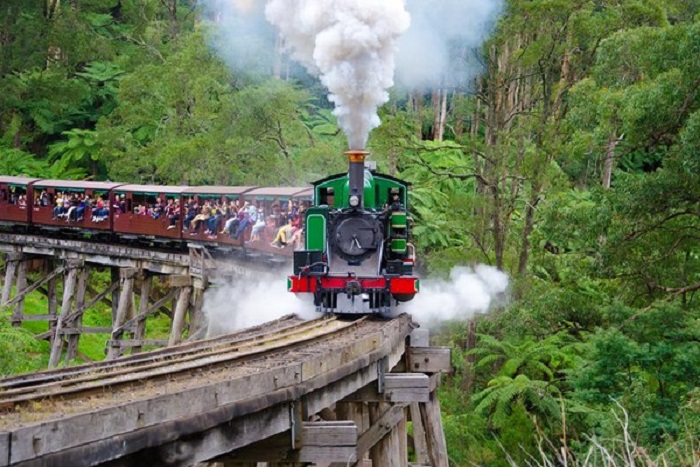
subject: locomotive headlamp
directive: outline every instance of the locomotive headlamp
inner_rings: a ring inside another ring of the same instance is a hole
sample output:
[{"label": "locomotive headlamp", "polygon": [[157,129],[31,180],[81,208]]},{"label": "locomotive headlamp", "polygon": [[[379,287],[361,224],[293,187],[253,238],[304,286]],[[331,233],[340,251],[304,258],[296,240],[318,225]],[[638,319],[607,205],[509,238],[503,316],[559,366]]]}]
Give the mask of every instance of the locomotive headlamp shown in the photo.
[{"label": "locomotive headlamp", "polygon": [[352,195],[351,197],[350,195],[349,202],[350,206],[355,207],[357,207],[359,204],[360,200],[358,196],[356,195]]}]

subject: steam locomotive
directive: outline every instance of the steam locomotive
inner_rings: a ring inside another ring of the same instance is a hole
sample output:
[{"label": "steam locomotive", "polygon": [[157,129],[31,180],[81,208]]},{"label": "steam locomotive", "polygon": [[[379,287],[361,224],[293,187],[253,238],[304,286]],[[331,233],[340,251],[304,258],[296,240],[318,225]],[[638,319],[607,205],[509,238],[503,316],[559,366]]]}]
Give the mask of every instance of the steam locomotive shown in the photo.
[{"label": "steam locomotive", "polygon": [[288,291],[303,297],[312,298],[317,311],[326,313],[391,315],[399,303],[411,300],[419,290],[420,284],[418,278],[414,276],[415,248],[410,242],[410,230],[408,210],[408,183],[390,176],[371,172],[365,168],[365,159],[368,153],[364,151],[348,151],[349,173],[334,175],[313,183],[314,203],[305,213],[305,247],[293,253],[293,275],[288,277]]}]

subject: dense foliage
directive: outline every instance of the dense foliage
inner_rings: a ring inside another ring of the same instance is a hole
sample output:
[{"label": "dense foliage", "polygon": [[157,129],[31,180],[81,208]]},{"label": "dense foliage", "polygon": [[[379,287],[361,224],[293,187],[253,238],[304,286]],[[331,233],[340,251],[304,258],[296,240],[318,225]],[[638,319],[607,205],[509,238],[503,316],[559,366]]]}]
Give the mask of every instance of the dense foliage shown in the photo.
[{"label": "dense foliage", "polygon": [[[404,177],[414,183],[415,231],[426,272],[443,275],[455,265],[487,263],[509,273],[513,280],[510,305],[474,320],[447,324],[438,339],[454,347],[456,373],[447,379],[441,393],[448,444],[454,465],[518,465],[567,458],[569,464],[598,465],[594,459],[611,452],[606,466],[662,457],[672,465],[692,465],[700,433],[700,120],[700,4],[689,0],[508,0],[495,30],[480,51],[483,72],[471,89],[393,90],[392,99],[380,112],[384,123],[371,135],[370,148],[381,170]],[[0,7],[0,173],[180,184],[299,184],[342,170],[344,141],[321,87],[279,52],[282,65],[248,72],[231,70],[213,51],[212,17],[192,0],[29,0]],[[37,351],[21,330],[14,329],[0,319],[0,355],[19,347],[29,355]],[[3,356],[2,374],[32,368]]]}]

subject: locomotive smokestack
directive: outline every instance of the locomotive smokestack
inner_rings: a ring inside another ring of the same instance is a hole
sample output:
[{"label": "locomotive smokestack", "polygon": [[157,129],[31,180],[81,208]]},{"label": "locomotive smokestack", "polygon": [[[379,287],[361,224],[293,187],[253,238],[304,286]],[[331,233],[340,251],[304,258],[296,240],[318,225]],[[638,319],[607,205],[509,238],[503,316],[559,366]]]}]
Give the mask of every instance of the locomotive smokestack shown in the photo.
[{"label": "locomotive smokestack", "polygon": [[364,195],[364,161],[369,152],[360,150],[351,150],[344,153],[348,156],[349,167],[348,171],[349,179],[349,205],[352,207],[356,207],[360,208],[364,206],[363,193]]}]

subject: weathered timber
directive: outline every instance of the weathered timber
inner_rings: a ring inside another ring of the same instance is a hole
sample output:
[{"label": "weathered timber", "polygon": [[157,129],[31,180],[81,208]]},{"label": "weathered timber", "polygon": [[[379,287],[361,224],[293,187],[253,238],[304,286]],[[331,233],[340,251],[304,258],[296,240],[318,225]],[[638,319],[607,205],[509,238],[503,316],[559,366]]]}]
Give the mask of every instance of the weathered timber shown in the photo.
[{"label": "weathered timber", "polygon": [[0,304],[5,304],[9,301],[13,285],[15,280],[18,264],[22,258],[22,254],[15,254],[7,253],[5,261],[5,280],[3,286],[2,298]]},{"label": "weathered timber", "polygon": [[[72,319],[70,323],[72,329],[81,329],[82,321],[84,310],[84,304],[87,285],[89,278],[89,269],[86,265],[80,271],[78,275],[78,280],[75,303],[75,308],[81,311],[75,313],[75,318]],[[68,342],[65,359],[66,364],[75,358],[78,346],[80,335],[80,333],[76,333],[68,335]],[[65,331],[63,334],[66,335]]]},{"label": "weathered timber", "polygon": [[[144,273],[144,277],[141,284],[139,308],[137,316],[130,321],[135,323],[134,340],[138,341],[144,339],[146,326],[146,318],[149,312],[149,307],[150,293],[152,286],[153,278],[152,274]],[[132,353],[138,353],[142,351],[142,346],[134,346],[132,349]],[[128,321],[126,325],[130,324]]]},{"label": "weathered timber", "polygon": [[10,461],[10,433],[6,432],[0,432],[0,467],[4,467],[9,465]]},{"label": "weathered timber", "polygon": [[27,286],[27,261],[25,260],[19,263],[17,271],[16,284],[16,290],[19,298],[14,303],[15,307],[11,318],[13,326],[18,326],[22,324],[18,317],[22,315],[24,305],[24,296],[21,292],[25,290]]},{"label": "weathered timber", "polygon": [[430,464],[434,467],[448,467],[448,463],[446,442],[442,424],[439,401],[436,395],[432,393],[430,402],[423,403],[419,406],[422,423],[426,433],[427,448]]},{"label": "weathered timber", "polygon": [[108,340],[106,343],[107,346],[121,349],[148,346],[153,346],[162,347],[167,345],[169,341],[162,339],[120,339],[118,340]]},{"label": "weathered timber", "polygon": [[429,460],[425,434],[421,417],[418,403],[413,403],[409,405],[410,412],[410,416],[413,426],[413,444],[417,462],[419,464],[427,464]]},{"label": "weathered timber", "polygon": [[407,404],[397,404],[392,406],[386,403],[370,403],[370,419],[372,423],[372,427],[362,436],[358,442],[358,450],[363,449],[366,444],[370,444],[369,455],[373,465],[391,467],[399,467],[398,444],[398,437],[393,434],[397,425],[404,417],[404,408]]},{"label": "weathered timber", "polygon": [[303,424],[302,430],[303,445],[297,450],[291,449],[290,440],[291,433],[288,431],[249,445],[217,458],[216,461],[243,463],[250,462],[265,462],[269,463],[290,462],[328,462],[332,460],[346,463],[354,460],[356,454],[357,436],[357,426],[352,422],[344,421],[330,423],[324,422],[307,422]]},{"label": "weathered timber", "polygon": [[[22,288],[18,282],[17,288],[17,292],[15,296],[4,305],[11,305],[16,304],[25,298],[27,294],[28,294],[36,290],[59,275],[63,273],[65,269],[63,266],[59,266],[47,275],[45,277],[41,278],[29,286]],[[24,266],[26,269],[26,263],[23,262]]]},{"label": "weathered timber", "polygon": [[171,327],[171,333],[167,344],[170,346],[177,344],[181,342],[185,317],[189,304],[190,295],[192,290],[192,286],[185,286],[180,289]]},{"label": "weathered timber", "polygon": [[125,404],[88,413],[75,415],[18,429],[12,432],[12,462],[32,461],[68,465],[73,458],[86,463],[97,463],[124,457],[126,465],[137,465],[154,454],[153,449],[163,458],[169,453],[187,453],[186,457],[170,465],[192,465],[224,454],[255,441],[288,430],[290,426],[288,403],[304,397],[310,413],[315,413],[377,379],[377,362],[388,357],[390,361],[398,362],[402,356],[405,337],[409,333],[408,318],[400,317],[384,327],[383,332],[374,334],[375,347],[370,352],[356,341],[336,350],[347,357],[347,364],[325,365],[327,372],[303,374],[301,362],[273,370],[251,374],[241,378]]},{"label": "weathered timber", "polygon": [[384,376],[384,392],[380,394],[376,385],[370,385],[353,394],[346,399],[346,401],[387,402],[425,402],[429,400],[430,390],[430,379],[426,374],[410,373],[391,373]]},{"label": "weathered timber", "polygon": [[63,339],[60,332],[64,325],[64,316],[69,315],[71,304],[75,290],[78,268],[78,264],[68,264],[67,275],[65,279],[63,293],[61,310],[55,328],[54,336],[51,345],[51,350],[49,360],[49,368],[55,368],[58,364],[60,360],[63,348]]},{"label": "weathered timber", "polygon": [[[120,269],[120,275],[121,291],[119,296],[117,312],[113,323],[112,342],[120,339],[122,333],[118,330],[126,320],[129,308],[132,306],[132,296],[135,278],[138,273],[138,269],[128,268]],[[113,344],[108,347],[107,359],[113,359],[121,356],[121,347]]]},{"label": "weathered timber", "polygon": [[141,312],[142,306],[139,307],[139,314],[130,320],[119,326],[114,329],[114,334],[121,336],[122,332],[127,329],[131,329],[135,324],[143,322],[149,315],[159,310],[163,304],[175,297],[179,293],[179,289],[171,289],[168,293],[151,306],[146,305],[147,304],[142,297],[141,302],[146,309]]},{"label": "weathered timber", "polygon": [[408,371],[423,373],[436,373],[443,372],[452,373],[451,356],[451,349],[448,347],[409,347],[407,351]]}]

